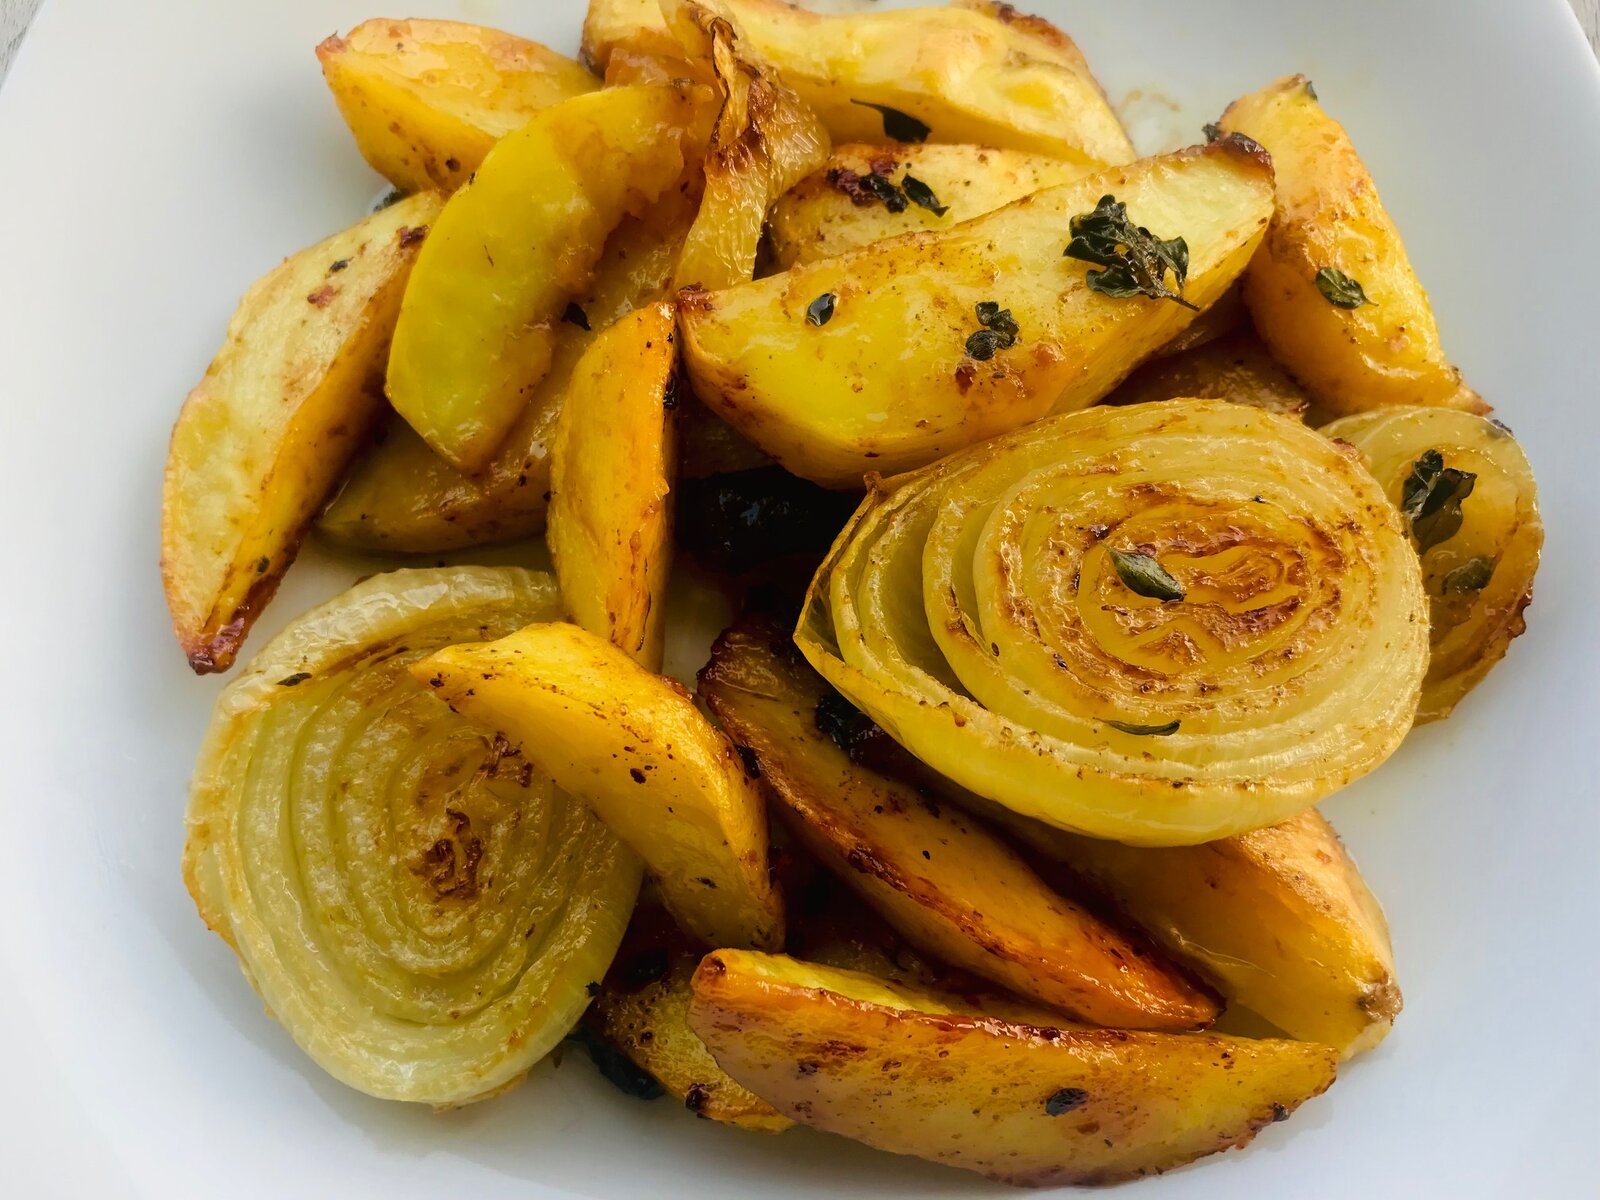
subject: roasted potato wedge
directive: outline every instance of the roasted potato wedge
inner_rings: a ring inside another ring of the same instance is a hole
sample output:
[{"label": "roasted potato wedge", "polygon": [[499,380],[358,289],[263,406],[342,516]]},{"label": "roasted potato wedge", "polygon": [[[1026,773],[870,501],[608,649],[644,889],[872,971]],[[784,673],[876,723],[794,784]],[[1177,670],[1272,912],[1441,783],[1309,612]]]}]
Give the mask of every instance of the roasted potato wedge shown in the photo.
[{"label": "roasted potato wedge", "polygon": [[912,943],[1017,993],[1096,1024],[1135,1028],[1183,1029],[1203,1025],[1218,1014],[1210,998],[1109,926],[1051,890],[1005,842],[965,814],[852,762],[822,728],[840,699],[792,648],[777,625],[751,621],[728,630],[718,641],[700,680],[700,695],[735,740],[754,752],[763,780],[796,819],[791,826],[809,850],[850,884]]},{"label": "roasted potato wedge", "polygon": [[[1072,218],[1091,214],[1107,194],[1126,204],[1129,219],[1160,237],[1187,239],[1186,301],[1202,310],[1222,296],[1253,254],[1272,214],[1272,170],[1264,155],[1242,139],[1222,139],[1175,154],[1152,158],[1033,194],[946,232],[909,234],[722,292],[680,295],[684,358],[698,395],[738,430],[793,472],[828,486],[859,487],[865,472],[899,473],[1045,415],[1093,404],[1194,319],[1194,310],[1172,300],[1104,295],[1087,284],[1090,264],[1065,256]],[[1006,309],[1019,328],[1010,346],[980,325],[980,305]]]},{"label": "roasted potato wedge", "polygon": [[820,15],[777,0],[709,0],[710,7],[729,18],[757,58],[772,65],[819,115],[837,141],[922,140],[986,145],[1044,154],[1096,166],[1129,162],[1134,156],[1130,142],[1076,45],[1065,34],[1040,18],[1023,15],[1010,5],[972,0],[950,6]]},{"label": "roasted potato wedge", "polygon": [[674,306],[655,302],[623,318],[599,336],[578,363],[571,378],[553,444],[548,540],[565,609],[580,626],[612,642],[649,670],[660,671],[666,612],[665,594],[671,560],[672,486],[676,457]]},{"label": "roasted potato wedge", "polygon": [[711,62],[723,98],[704,160],[705,189],[700,212],[688,235],[677,273],[677,284],[715,290],[749,280],[753,275],[769,206],[825,160],[830,146],[827,132],[813,112],[769,70],[742,58],[731,25],[692,0],[661,0],[671,30],[692,60]]},{"label": "roasted potato wedge", "polygon": [[766,813],[761,794],[732,744],[701,714],[681,685],[646,671],[615,646],[571,624],[533,624],[497,642],[449,647],[416,664],[412,670],[458,713],[521,744],[524,755],[566,790],[587,801],[615,833],[636,850],[658,882],[665,904],[686,931],[714,946],[773,947],[783,943],[782,901],[768,878]]},{"label": "roasted potato wedge", "polygon": [[597,72],[606,73],[614,48],[620,44],[638,41],[640,33],[670,36],[658,0],[589,0],[582,31],[580,55],[582,62]]},{"label": "roasted potato wedge", "polygon": [[1322,428],[1322,433],[1353,445],[1408,523],[1412,541],[1420,554],[1430,609],[1430,660],[1418,708],[1418,721],[1442,720],[1504,656],[1511,642],[1523,632],[1544,537],[1534,474],[1521,447],[1505,425],[1478,415],[1433,408],[1389,408],[1336,421]]},{"label": "roasted potato wedge", "polygon": [[700,1116],[759,1132],[780,1132],[794,1123],[726,1075],[687,1023],[691,980],[705,949],[679,930],[661,905],[642,901],[591,1006],[589,1020],[605,1039],[661,1084],[662,1088]]},{"label": "roasted potato wedge", "polygon": [[781,269],[824,259],[893,236],[919,230],[942,230],[992,211],[1043,188],[1071,182],[1094,172],[1095,167],[1044,155],[972,145],[884,143],[858,143],[837,147],[823,168],[806,177],[779,199],[770,216],[769,236],[775,263]]},{"label": "roasted potato wedge", "polygon": [[688,1020],[724,1071],[795,1120],[885,1149],[965,1168],[1015,1185],[1102,1184],[1154,1174],[1220,1150],[1244,1145],[1258,1132],[1330,1086],[1338,1059],[1333,1049],[1309,1043],[1203,1035],[1041,1027],[952,1011],[946,1002],[862,975],[805,964],[780,955],[714,950],[695,973]]},{"label": "roasted potato wedge", "polygon": [[1410,265],[1400,234],[1382,204],[1373,181],[1342,126],[1324,112],[1308,79],[1293,75],[1233,103],[1220,120],[1222,129],[1251,137],[1271,154],[1276,174],[1277,202],[1272,228],[1245,277],[1245,298],[1260,336],[1273,353],[1329,412],[1345,414],[1393,404],[1457,404],[1476,407],[1443,351],[1427,296]]},{"label": "roasted potato wedge", "polygon": [[1160,356],[1147,361],[1106,398],[1106,403],[1124,405],[1186,397],[1223,399],[1260,408],[1286,416],[1303,418],[1311,403],[1308,394],[1279,367],[1253,332],[1245,330],[1208,341],[1178,354]]},{"label": "roasted potato wedge", "polygon": [[162,578],[176,635],[196,673],[226,670],[293,558],[307,527],[383,410],[381,375],[406,280],[429,225],[441,211],[439,194],[428,191],[406,199],[289,258],[249,289],[230,322],[224,345],[187,399],[173,431],[164,478],[161,545]]},{"label": "roasted potato wedge", "polygon": [[433,553],[536,536],[545,530],[551,470],[550,446],[574,368],[599,332],[635,309],[661,296],[670,283],[683,239],[698,209],[698,192],[675,187],[640,218],[626,218],[608,240],[592,288],[575,302],[576,310],[556,326],[550,371],[530,392],[514,427],[489,464],[477,473],[462,472],[440,457],[397,414],[390,417],[379,441],[357,461],[345,483],[319,519],[319,530],[341,544],[382,552]]},{"label": "roasted potato wedge", "polygon": [[347,36],[326,38],[316,51],[326,81],[362,155],[371,166],[401,190],[454,189],[470,177],[497,139],[520,127],[540,110],[598,88],[601,81],[578,63],[539,44],[495,29],[451,21],[373,19],[356,26]]},{"label": "roasted potato wedge", "polygon": [[703,88],[645,85],[607,89],[572,99],[545,111],[495,145],[474,178],[446,202],[406,291],[388,365],[387,390],[392,405],[434,450],[463,471],[486,467],[523,412],[532,390],[550,370],[564,307],[591,285],[607,237],[626,215],[638,215],[681,180],[696,145],[703,145]]},{"label": "roasted potato wedge", "polygon": [[1334,829],[1314,809],[1280,824],[1193,847],[1141,848],[1076,835],[996,814],[1026,844],[1069,869],[1178,957],[1210,979],[1229,1000],[1251,1010],[1294,1038],[1336,1046],[1346,1058],[1377,1045],[1388,1033],[1402,1005],[1386,918]]}]

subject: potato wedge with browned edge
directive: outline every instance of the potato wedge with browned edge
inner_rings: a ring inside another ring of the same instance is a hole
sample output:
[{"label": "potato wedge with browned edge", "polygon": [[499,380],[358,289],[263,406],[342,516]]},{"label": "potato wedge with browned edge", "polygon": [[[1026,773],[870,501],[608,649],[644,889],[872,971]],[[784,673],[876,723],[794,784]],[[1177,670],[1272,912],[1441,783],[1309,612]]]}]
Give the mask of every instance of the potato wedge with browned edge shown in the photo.
[{"label": "potato wedge with browned edge", "polygon": [[1276,214],[1264,244],[1245,275],[1245,297],[1261,339],[1324,409],[1347,415],[1380,406],[1441,404],[1478,410],[1482,401],[1461,387],[1460,375],[1444,354],[1426,292],[1413,271],[1399,232],[1382,203],[1372,179],[1344,128],[1323,110],[1308,79],[1292,75],[1233,103],[1221,118],[1221,128],[1251,137],[1271,154],[1276,173]]},{"label": "potato wedge with browned edge", "polygon": [[1078,836],[1023,820],[1006,822],[1029,845],[1068,868],[1176,956],[1203,974],[1229,998],[1295,1038],[1332,1045],[1348,1057],[1377,1045],[1387,1035],[1402,1006],[1387,922],[1380,907],[1334,829],[1313,809],[1279,825],[1192,847],[1146,848]]},{"label": "potato wedge with browned edge", "polygon": [[658,0],[589,0],[581,35],[580,59],[591,69],[602,74],[606,72],[614,49],[620,44],[638,41],[640,33],[667,35],[667,26]]},{"label": "potato wedge with browned edge", "polygon": [[837,141],[922,140],[987,145],[1039,153],[1096,166],[1129,162],[1134,156],[1131,143],[1079,50],[1067,35],[1042,19],[1020,13],[1009,4],[962,0],[953,5],[824,15],[776,0],[706,0],[709,7],[730,19],[757,59],[769,63],[821,118]]},{"label": "potato wedge with browned edge", "polygon": [[228,669],[250,626],[271,597],[314,515],[383,411],[382,369],[408,273],[442,201],[437,193],[424,192],[382,210],[352,227],[289,258],[248,289],[229,325],[226,342],[186,401],[173,431],[164,477],[161,544],[162,577],[175,634],[197,674]]},{"label": "potato wedge with browned edge", "polygon": [[826,130],[813,112],[771,70],[743,58],[730,24],[693,0],[662,0],[662,11],[673,34],[691,61],[711,63],[722,100],[704,159],[704,195],[699,214],[688,235],[676,277],[677,284],[715,290],[749,280],[753,275],[768,210],[774,201],[823,162],[831,146]]},{"label": "potato wedge with browned edge", "polygon": [[496,642],[450,646],[413,665],[412,672],[462,716],[504,734],[561,787],[589,803],[606,824],[639,854],[659,885],[663,900],[685,931],[714,946],[773,947],[783,944],[783,905],[768,876],[766,813],[763,798],[732,743],[703,716],[681,684],[646,671],[618,648],[573,624],[533,624]]},{"label": "potato wedge with browned edge", "polygon": [[608,240],[592,286],[557,327],[550,371],[531,392],[512,430],[489,464],[477,473],[462,472],[441,458],[397,415],[391,415],[378,442],[355,463],[348,478],[318,520],[319,531],[343,545],[384,552],[433,553],[536,536],[545,530],[551,473],[550,446],[574,367],[599,332],[635,309],[662,296],[669,286],[684,236],[698,209],[698,192],[674,188],[639,218],[626,218]]},{"label": "potato wedge with browned edge", "polygon": [[670,302],[656,302],[627,315],[598,336],[574,369],[553,442],[548,541],[565,610],[577,624],[616,645],[649,670],[660,672],[666,616],[666,587],[671,564],[672,488],[676,462],[675,309]]},{"label": "potato wedge with browned edge", "polygon": [[1177,354],[1156,356],[1142,365],[1105,398],[1105,403],[1123,405],[1184,398],[1214,398],[1257,407],[1286,416],[1303,418],[1311,403],[1308,394],[1275,362],[1253,331],[1245,329],[1211,340]]},{"label": "potato wedge with browned edge", "polygon": [[[1038,192],[945,232],[908,234],[721,292],[680,294],[683,353],[696,392],[710,407],[789,470],[828,486],[859,487],[865,472],[899,473],[1044,416],[1092,405],[1225,293],[1255,252],[1272,213],[1272,169],[1265,155],[1244,139],[1222,138],[1205,146],[1144,160]],[[1181,301],[1094,290],[1087,276],[1107,269],[1067,256],[1073,218],[1091,218],[1106,196],[1126,206],[1126,220],[1161,240],[1185,238],[1187,273]]]},{"label": "potato wedge with browned edge", "polygon": [[942,230],[994,210],[1035,191],[1079,179],[1097,170],[1092,166],[1038,154],[972,145],[930,143],[914,144],[876,142],[838,146],[821,169],[806,177],[779,199],[770,215],[769,236],[775,262],[780,269],[823,259],[905,232]]},{"label": "potato wedge with browned edge", "polygon": [[489,28],[452,21],[377,19],[364,21],[344,37],[328,37],[316,49],[326,82],[365,160],[403,192],[435,188],[451,191],[471,176],[494,143],[546,108],[599,87],[601,81],[578,63],[535,42]]},{"label": "potato wedge with browned edge", "polygon": [[1129,1028],[1181,1029],[1199,1027],[1217,1016],[1217,1005],[1178,971],[1166,966],[1128,938],[1052,890],[1004,841],[964,813],[859,765],[821,728],[839,698],[790,646],[779,626],[757,620],[742,623],[723,633],[699,679],[701,697],[737,742],[753,751],[764,781],[796,820],[790,824],[808,850],[843,878],[913,944],[1001,986],[1090,1023]]},{"label": "potato wedge with browned edge", "polygon": [[805,964],[781,955],[715,950],[705,958],[693,979],[689,1023],[727,1073],[792,1119],[893,1152],[914,1155],[1020,1185],[1105,1184],[1160,1172],[1244,1143],[1332,1084],[1338,1059],[1331,1047],[1281,1040],[1250,1040],[1213,1035],[1041,1027],[962,1013],[941,1000],[859,974]]},{"label": "potato wedge with browned edge", "polygon": [[546,110],[495,145],[473,178],[447,201],[407,287],[391,350],[386,389],[392,405],[434,450],[462,470],[479,470],[490,462],[525,408],[531,392],[549,371],[565,306],[592,284],[606,239],[626,215],[637,216],[680,181],[704,144],[709,113],[703,87],[641,85],[589,93]]}]

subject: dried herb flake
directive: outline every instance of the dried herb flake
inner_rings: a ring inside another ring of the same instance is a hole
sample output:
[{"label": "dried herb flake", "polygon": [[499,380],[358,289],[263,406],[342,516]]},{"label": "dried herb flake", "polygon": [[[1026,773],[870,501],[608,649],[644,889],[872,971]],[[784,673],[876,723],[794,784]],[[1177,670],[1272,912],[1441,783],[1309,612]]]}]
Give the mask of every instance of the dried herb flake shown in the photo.
[{"label": "dried herb flake", "polygon": [[586,331],[591,331],[591,324],[584,309],[575,302],[569,302],[562,315],[562,321]]},{"label": "dried herb flake", "polygon": [[1145,725],[1112,721],[1106,723],[1112,727],[1124,733],[1136,736],[1153,736],[1160,737],[1169,736],[1177,732],[1181,723],[1179,719],[1167,723],[1158,725]]},{"label": "dried herb flake", "polygon": [[975,314],[980,325],[985,327],[966,338],[965,351],[971,358],[982,361],[990,360],[998,350],[1008,348],[1014,345],[1020,333],[1020,328],[1009,309],[1003,308],[995,301],[982,301],[975,306]]},{"label": "dried herb flake", "polygon": [[932,212],[938,217],[944,217],[949,210],[949,206],[941,204],[932,189],[927,184],[908,173],[903,177],[902,186],[906,197],[913,203]]},{"label": "dried herb flake", "polygon": [[885,136],[897,142],[910,143],[921,143],[926,141],[932,132],[928,125],[906,113],[886,105],[882,105],[854,99],[850,103],[876,110],[881,115]]},{"label": "dried herb flake", "polygon": [[[1126,206],[1107,193],[1091,212],[1073,217],[1069,225],[1071,240],[1063,255],[1095,264],[1103,269],[1088,272],[1085,280],[1091,289],[1113,298],[1127,298],[1140,295],[1155,299],[1168,299],[1196,312],[1199,308],[1181,296],[1190,260],[1185,238],[1160,239],[1128,219]],[[1164,280],[1170,269],[1179,290],[1173,291]]]},{"label": "dried herb flake", "polygon": [[1359,282],[1336,268],[1326,267],[1317,270],[1315,281],[1318,290],[1329,303],[1342,309],[1351,310],[1374,302],[1368,298]]},{"label": "dried herb flake", "polygon": [[831,319],[834,313],[837,298],[834,293],[822,293],[808,305],[806,311],[806,321],[811,325],[820,327],[826,325]]},{"label": "dried herb flake", "polygon": [[1066,1087],[1052,1094],[1045,1102],[1045,1108],[1048,1115],[1057,1116],[1069,1113],[1083,1106],[1089,1100],[1089,1094],[1084,1088]]},{"label": "dried herb flake", "polygon": [[1466,594],[1480,591],[1491,581],[1496,565],[1493,559],[1482,556],[1477,556],[1446,573],[1442,582],[1442,590],[1448,594]]},{"label": "dried herb flake", "polygon": [[1128,588],[1140,596],[1166,601],[1182,601],[1185,595],[1184,588],[1151,555],[1135,552],[1131,553],[1107,547],[1119,577]]},{"label": "dried herb flake", "polygon": [[1442,454],[1436,449],[1429,449],[1416,461],[1402,488],[1401,512],[1408,520],[1419,555],[1453,537],[1463,524],[1462,503],[1473,491],[1477,474],[1445,466]]}]

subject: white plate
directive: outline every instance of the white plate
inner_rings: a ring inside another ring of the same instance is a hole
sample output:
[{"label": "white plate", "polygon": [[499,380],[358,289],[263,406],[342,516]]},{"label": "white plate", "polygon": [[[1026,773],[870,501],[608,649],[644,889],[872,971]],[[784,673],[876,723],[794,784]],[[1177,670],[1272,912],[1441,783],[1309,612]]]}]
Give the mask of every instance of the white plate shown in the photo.
[{"label": "white plate", "polygon": [[[449,1117],[367,1099],[325,1078],[261,1011],[228,950],[198,922],[177,873],[186,776],[219,681],[191,678],[169,633],[156,569],[159,475],[172,416],[215,349],[238,294],[282,256],[353,220],[376,191],[320,82],[311,46],[371,14],[370,0],[49,2],[0,97],[0,367],[6,516],[0,873],[1,1189],[14,1196],[355,1197],[979,1196],[1008,1193],[977,1178],[805,1132],[764,1139],[618,1096],[571,1058],[507,1097]],[[1189,139],[1232,98],[1286,72],[1306,70],[1369,162],[1432,295],[1448,347],[1526,445],[1540,482],[1549,535],[1528,635],[1450,722],[1418,731],[1383,770],[1327,805],[1390,913],[1407,1007],[1391,1040],[1285,1125],[1266,1130],[1254,1147],[1118,1193],[1130,1197],[1564,1197],[1594,1194],[1600,841],[1596,405],[1600,395],[1600,74],[1564,0],[1483,3],[1298,0],[1034,2],[1075,33],[1148,150]],[[576,46],[581,0],[433,0],[431,14],[494,22],[569,49]],[[295,569],[246,650],[360,570],[312,551]]]}]

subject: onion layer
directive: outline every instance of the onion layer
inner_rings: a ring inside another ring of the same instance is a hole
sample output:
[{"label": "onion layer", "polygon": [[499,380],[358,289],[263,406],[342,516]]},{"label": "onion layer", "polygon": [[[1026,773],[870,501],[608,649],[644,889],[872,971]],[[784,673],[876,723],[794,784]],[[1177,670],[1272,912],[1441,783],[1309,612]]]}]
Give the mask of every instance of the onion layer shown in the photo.
[{"label": "onion layer", "polygon": [[1443,719],[1504,655],[1511,641],[1525,630],[1524,611],[1530,602],[1544,537],[1533,473],[1521,446],[1504,425],[1475,414],[1431,407],[1382,408],[1336,421],[1321,431],[1355,446],[1393,503],[1403,505],[1407,483],[1426,453],[1437,451],[1441,470],[1471,473],[1471,489],[1446,503],[1458,505],[1461,521],[1453,534],[1435,524],[1414,541],[1421,551],[1422,573],[1431,611],[1431,660],[1419,703],[1418,721]]},{"label": "onion layer", "polygon": [[1427,657],[1427,598],[1399,516],[1358,462],[1298,422],[1223,401],[1181,400],[1087,411],[1047,420],[874,487],[814,579],[795,639],[815,667],[915,755],[968,789],[1057,827],[1136,844],[1194,844],[1282,821],[1380,764],[1409,730]]},{"label": "onion layer", "polygon": [[546,575],[506,567],[398,571],[371,578],[286,628],[220,696],[192,784],[184,876],[204,920],[232,946],[269,1010],[318,1064],[341,1081],[375,1096],[445,1105],[483,1098],[519,1080],[572,1027],[589,1001],[585,985],[602,978],[625,928],[641,877],[638,862],[582,804],[560,792],[504,743],[462,721],[407,673],[408,664],[447,644],[498,637],[560,611],[554,582]]}]

